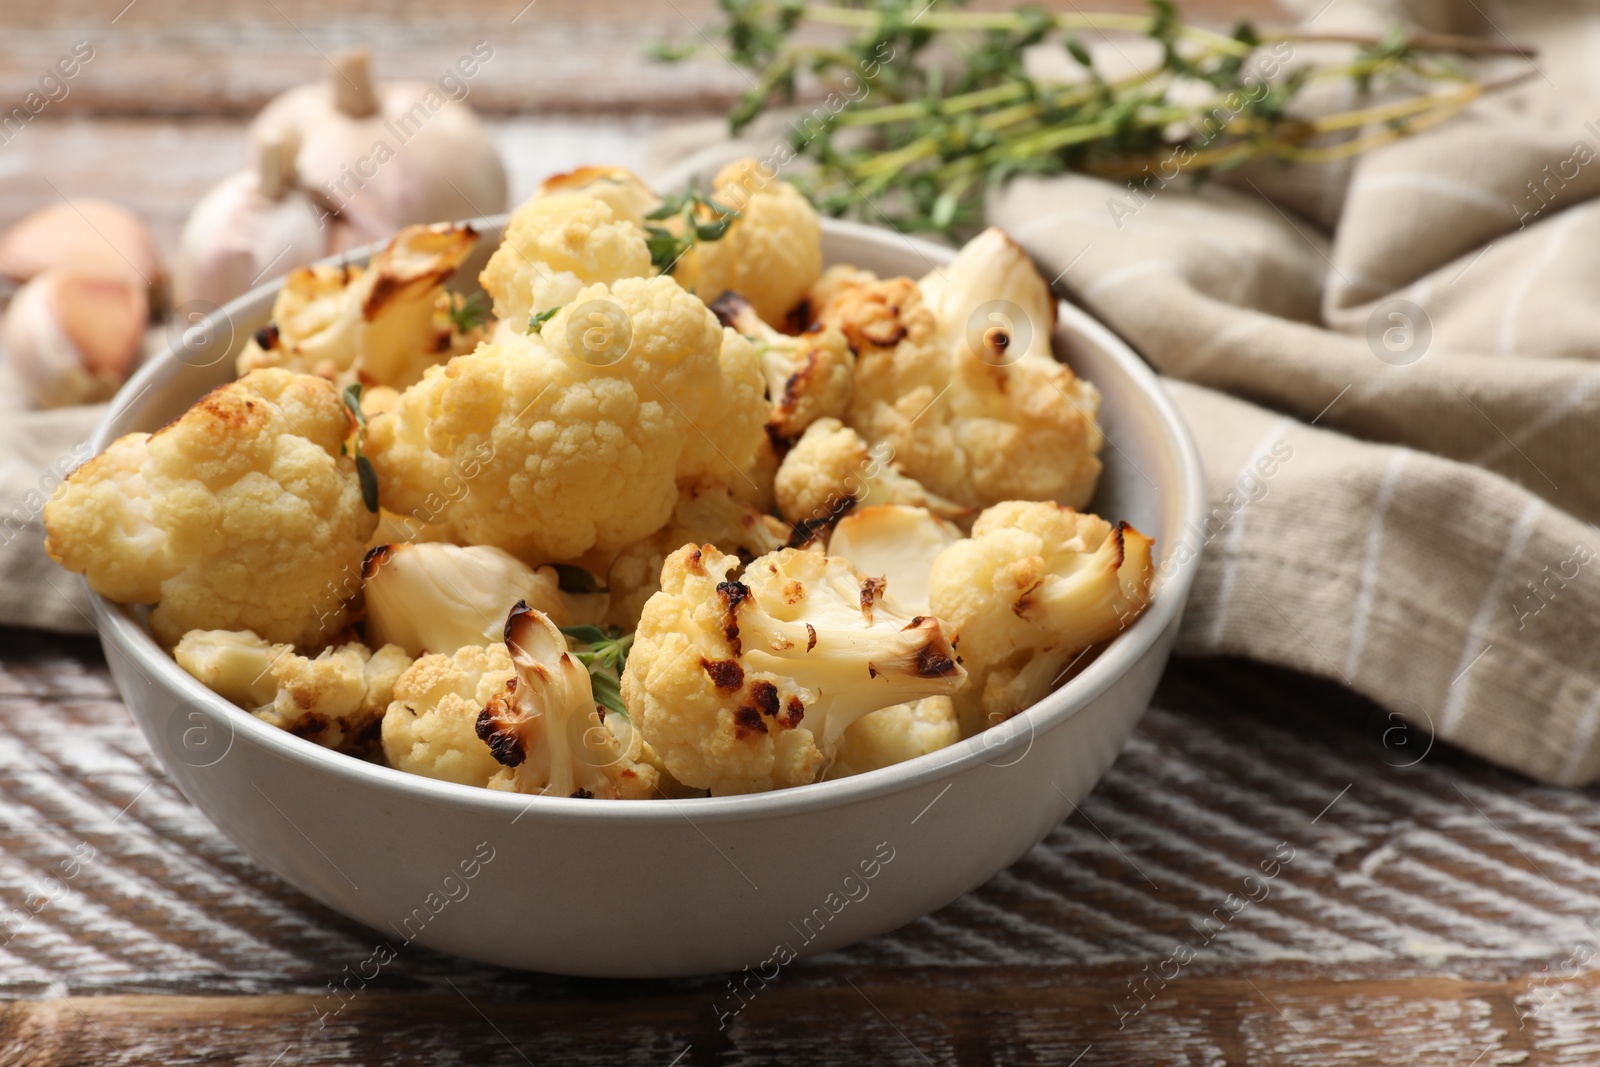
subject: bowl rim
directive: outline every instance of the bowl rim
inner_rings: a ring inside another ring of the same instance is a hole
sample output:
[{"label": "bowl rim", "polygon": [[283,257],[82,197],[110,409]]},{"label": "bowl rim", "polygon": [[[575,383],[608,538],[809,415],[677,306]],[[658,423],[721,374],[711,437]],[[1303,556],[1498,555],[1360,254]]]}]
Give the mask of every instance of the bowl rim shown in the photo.
[{"label": "bowl rim", "polygon": [[[1025,756],[1035,734],[1058,727],[1088,706],[1151,652],[1165,630],[1176,622],[1195,576],[1193,557],[1165,576],[1144,613],[1077,675],[1038,703],[973,737],[902,763],[849,777],[789,789],[719,797],[664,798],[669,802],[598,804],[579,799],[503,792],[429,778],[368,762],[318,745],[272,726],[207,689],[161,649],[132,608],[106,600],[85,585],[99,634],[108,651],[123,657],[152,683],[164,686],[182,710],[201,710],[228,732],[230,746],[243,738],[277,757],[349,782],[409,799],[454,807],[488,817],[577,819],[639,826],[688,819],[716,823],[815,812],[944,783],[979,763],[1004,766]],[[1123,367],[1155,407],[1165,444],[1177,457],[1176,528],[1187,529],[1204,517],[1205,481],[1196,443],[1156,374],[1119,336],[1084,310],[1063,300],[1058,301],[1058,326],[1067,325]],[[89,440],[95,455],[104,450],[119,417],[151,388],[182,373],[176,340],[144,364],[113,398]],[[849,221],[822,219],[823,231],[876,243],[901,255],[908,249],[939,266],[951,261],[955,250],[921,239]],[[212,314],[231,322],[274,298],[284,279],[277,277],[236,298]],[[482,233],[501,230],[507,214],[477,218],[467,223]],[[320,261],[335,264],[362,260],[377,244]]]}]

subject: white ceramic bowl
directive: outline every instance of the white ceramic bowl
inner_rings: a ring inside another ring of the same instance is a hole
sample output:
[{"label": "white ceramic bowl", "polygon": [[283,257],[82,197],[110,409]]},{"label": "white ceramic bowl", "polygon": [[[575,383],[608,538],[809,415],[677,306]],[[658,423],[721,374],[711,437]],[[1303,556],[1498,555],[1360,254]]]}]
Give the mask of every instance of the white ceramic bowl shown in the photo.
[{"label": "white ceramic bowl", "polygon": [[[136,611],[93,597],[97,625],[114,678],[150,746],[185,795],[252,857],[313,898],[369,926],[396,952],[410,941],[487,962],[570,975],[626,977],[685,975],[779,966],[788,957],[839,948],[924,916],[981,884],[1034,846],[1094,787],[1141,718],[1168,657],[1193,573],[1192,564],[1165,575],[1147,612],[1075,678],[1037,706],[972,740],[894,767],[855,777],[764,795],[630,803],[519,796],[428,780],[346,757],[266,725],[206,690],[156,645]],[[1056,350],[1102,391],[1106,465],[1094,510],[1152,533],[1162,556],[1202,514],[1203,480],[1194,445],[1154,376],[1126,345],[1081,311],[1063,303]],[[155,429],[232,375],[232,355],[267,321],[277,282],[240,298],[179,337],[120,392],[92,441],[97,452],[123,433]],[[952,257],[948,249],[862,226],[826,221],[823,246],[828,263],[850,262],[886,275],[920,275]],[[501,218],[480,223],[484,241],[457,277],[468,287],[499,238]]]}]

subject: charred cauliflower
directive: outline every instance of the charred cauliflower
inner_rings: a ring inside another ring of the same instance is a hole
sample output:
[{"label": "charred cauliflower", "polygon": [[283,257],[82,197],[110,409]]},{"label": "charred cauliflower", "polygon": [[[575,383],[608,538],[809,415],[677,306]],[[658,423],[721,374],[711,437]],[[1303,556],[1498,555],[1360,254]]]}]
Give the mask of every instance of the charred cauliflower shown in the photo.
[{"label": "charred cauliflower", "polygon": [[854,391],[847,422],[870,443],[890,447],[897,467],[932,492],[969,507],[984,507],[1007,499],[1046,500],[1082,507],[1091,498],[1099,473],[1103,439],[1098,423],[1099,392],[1051,356],[1050,338],[1055,322],[1055,305],[1048,288],[1021,250],[1002,232],[993,228],[968,244],[949,266],[916,284],[906,277],[880,281],[858,271],[826,278],[819,288],[818,322],[842,331],[857,354]]},{"label": "charred cauliflower", "polygon": [[630,714],[669,772],[681,783],[717,794],[745,793],[801,785],[818,779],[836,753],[842,736],[857,719],[881,708],[958,690],[966,678],[940,620],[928,616],[908,617],[884,596],[884,582],[859,575],[845,561],[787,548],[756,559],[736,578],[740,561],[709,546],[685,546],[667,559],[660,591],[646,604],[623,680],[623,696]]},{"label": "charred cauliflower", "polygon": [[821,417],[842,418],[848,413],[854,376],[855,357],[841,332],[819,327],[798,336],[785,335],[764,323],[744,298],[730,292],[711,305],[721,321],[751,340],[756,345],[772,410],[767,422],[769,436],[791,442]]},{"label": "charred cauliflower", "polygon": [[46,504],[47,552],[67,569],[83,574],[96,592],[121,603],[155,604],[149,622],[157,638],[170,647],[189,630],[251,630],[270,641],[311,647],[324,642],[346,624],[348,603],[359,593],[361,555],[378,518],[364,504],[353,459],[343,455],[352,420],[334,386],[324,379],[270,368],[210,392],[182,416],[154,434],[127,434],[71,475]]},{"label": "charred cauliflower", "polygon": [[825,774],[827,780],[846,777],[897,764],[951,745],[960,740],[961,733],[954,705],[950,697],[936,696],[871,712],[848,728],[841,739],[834,761]]},{"label": "charred cauliflower", "polygon": [[460,647],[452,655],[434,654],[421,657],[395,681],[392,700],[383,716],[381,730],[383,752],[389,765],[395,769],[465,785],[485,787],[502,768],[486,744],[476,735],[478,716],[489,702],[504,692],[517,673],[505,644],[496,644]]},{"label": "charred cauliflower", "polygon": [[1153,541],[1125,523],[1114,526],[1101,518],[1048,502],[1006,502],[985,510],[974,524],[971,536],[948,547],[935,560],[929,580],[930,608],[958,633],[964,663],[980,678],[961,700],[964,728],[969,734],[1025,708],[1049,692],[1060,673],[1078,653],[1119,633],[1141,613],[1149,601]]},{"label": "charred cauliflower", "polygon": [[505,639],[516,674],[486,703],[475,722],[476,733],[503,767],[488,783],[489,788],[525,793],[592,799],[643,799],[655,794],[660,775],[645,759],[643,742],[624,715],[604,713],[592,693],[590,672],[569,652],[565,637],[546,615],[519,603],[505,623]]},{"label": "charred cauliflower", "polygon": [[924,508],[950,519],[969,518],[973,510],[936,495],[896,469],[892,449],[885,442],[870,446],[857,432],[829,417],[813,422],[795,446],[783,459],[774,478],[774,493],[780,512],[793,524],[824,525],[854,507],[896,504]]},{"label": "charred cauliflower", "polygon": [[672,275],[710,304],[726,292],[737,292],[747,299],[764,321],[775,326],[784,325],[822,273],[821,230],[816,210],[797,189],[768,172],[755,159],[746,159],[725,166],[715,177],[712,199],[738,213],[720,240],[696,242],[672,267]]},{"label": "charred cauliflower", "polygon": [[426,368],[474,347],[484,332],[481,325],[468,325],[460,313],[463,300],[443,287],[475,245],[478,235],[469,226],[439,225],[406,227],[367,266],[311,266],[291,271],[273,305],[272,322],[256,334],[237,359],[240,375],[270,366],[319,375],[343,383],[354,381],[402,389],[420,379]]},{"label": "charred cauliflower", "polygon": [[385,645],[374,652],[356,641],[328,648],[312,659],[295,653],[292,645],[269,643],[250,631],[195,630],[184,635],[173,650],[176,660],[188,673],[215,692],[272,725],[327,747],[351,751],[367,746],[390,700],[397,679],[411,666],[412,658],[395,645]]}]

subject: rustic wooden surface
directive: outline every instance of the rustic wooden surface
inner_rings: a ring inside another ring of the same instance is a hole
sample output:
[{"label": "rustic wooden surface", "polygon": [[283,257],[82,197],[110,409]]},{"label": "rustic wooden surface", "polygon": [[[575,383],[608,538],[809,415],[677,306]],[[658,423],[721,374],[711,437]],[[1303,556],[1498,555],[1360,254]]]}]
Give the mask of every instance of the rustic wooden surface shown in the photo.
[{"label": "rustic wooden surface", "polygon": [[[586,1063],[1045,1063],[1120,1064],[1576,1064],[1600,1061],[1598,981],[1572,960],[1600,920],[1600,812],[1591,793],[1535,786],[1413,734],[1395,735],[1373,706],[1333,686],[1229,661],[1176,663],[1125,754],[1078,812],[1007,873],[931,917],[844,951],[795,964],[722,1030],[715,1005],[731,1003],[723,978],[628,983],[565,979],[476,965],[419,949],[406,952],[324,1027],[328,982],[369,954],[378,935],[321,908],[255,867],[183,800],[153,760],[118,699],[93,642],[0,631],[0,911],[54,896],[0,951],[0,1064]],[[1246,906],[1163,988],[1153,982],[1139,1011],[1128,984],[1164,967],[1179,940],[1201,947],[1200,925],[1284,842],[1292,852],[1261,901]],[[87,843],[96,854],[59,888],[46,879]]]},{"label": "rustic wooden surface", "polygon": [[[1081,809],[1012,869],[941,912],[860,946],[794,965],[723,1030],[716,1023],[724,979],[631,983],[562,979],[479,966],[415,948],[324,1027],[316,1019],[331,980],[370,952],[375,935],[303,898],[255,866],[185,802],[155,763],[119,701],[94,642],[0,630],[0,915],[40,907],[26,924],[0,922],[0,1065],[137,1064],[901,1063],[1212,1064],[1600,1064],[1600,1000],[1588,962],[1600,933],[1600,819],[1594,792],[1540,788],[1401,729],[1366,702],[1335,687],[1236,662],[1175,663],[1129,749]],[[712,0],[475,0],[455,5],[268,0],[219,7],[198,0],[63,0],[0,9],[0,102],[17,99],[73,40],[91,39],[97,54],[69,94],[0,150],[0,225],[61,196],[112,196],[145,215],[168,252],[193,199],[244,161],[243,122],[273,92],[321,73],[321,54],[352,43],[373,44],[382,74],[430,79],[479,38],[498,47],[470,99],[488,114],[520,197],[544,175],[592,160],[645,166],[647,138],[672,123],[723,107],[743,81],[716,59],[669,71],[635,59],[644,40],[689,40]],[[1158,982],[1180,941],[1201,945],[1203,924],[1282,843],[1295,851],[1261,901],[1247,905],[1164,986]],[[1272,0],[1189,4],[1210,16],[1271,13]],[[47,880],[89,852],[65,882]]]}]

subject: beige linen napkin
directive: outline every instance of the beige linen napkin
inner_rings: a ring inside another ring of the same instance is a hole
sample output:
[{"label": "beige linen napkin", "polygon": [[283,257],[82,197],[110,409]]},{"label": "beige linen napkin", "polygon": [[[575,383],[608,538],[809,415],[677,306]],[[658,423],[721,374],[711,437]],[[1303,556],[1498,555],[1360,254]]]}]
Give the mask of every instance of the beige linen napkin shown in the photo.
[{"label": "beige linen napkin", "polygon": [[[1570,3],[1480,6],[1472,0],[1421,0],[1378,7],[1351,0],[1314,0],[1304,13],[1316,30],[1381,33],[1399,17],[1425,29],[1528,42],[1538,48],[1532,81],[1436,129],[1334,167],[1247,166],[1198,191],[1176,184],[1148,191],[1081,176],[1017,180],[991,198],[990,217],[1027,247],[1059,290],[1113,327],[1161,371],[1201,446],[1215,512],[1178,647],[1186,654],[1236,654],[1341,680],[1438,737],[1549,782],[1582,783],[1600,775],[1600,504],[1600,64],[1600,17]],[[665,139],[658,149],[700,172],[760,144],[706,146],[704,128]]]}]

